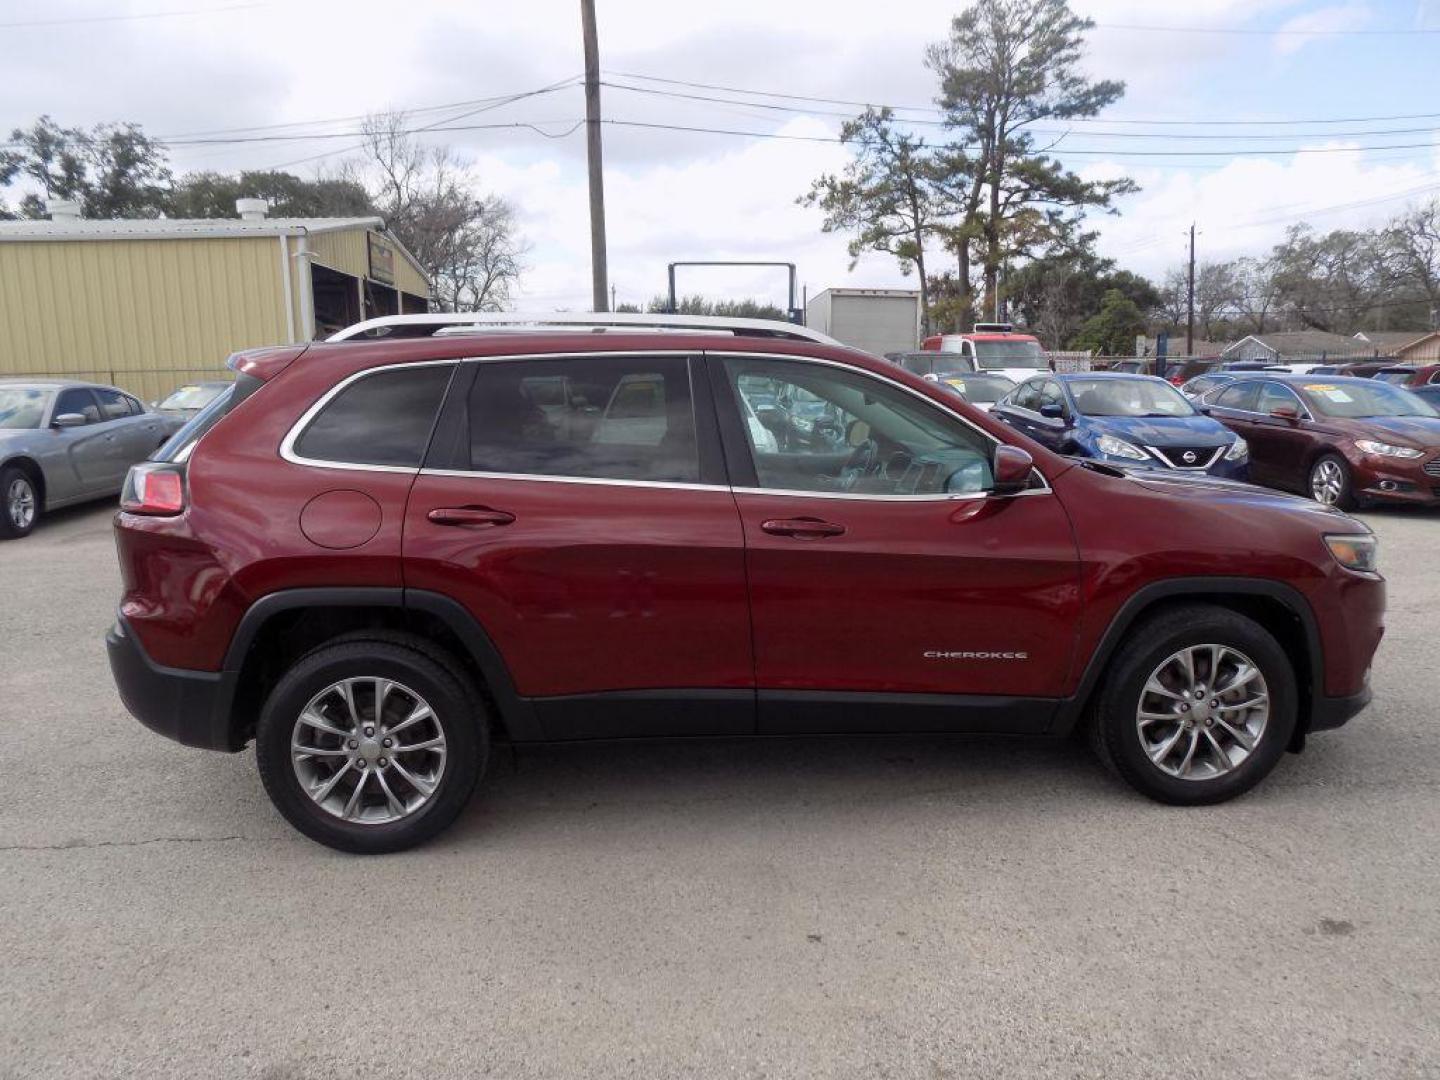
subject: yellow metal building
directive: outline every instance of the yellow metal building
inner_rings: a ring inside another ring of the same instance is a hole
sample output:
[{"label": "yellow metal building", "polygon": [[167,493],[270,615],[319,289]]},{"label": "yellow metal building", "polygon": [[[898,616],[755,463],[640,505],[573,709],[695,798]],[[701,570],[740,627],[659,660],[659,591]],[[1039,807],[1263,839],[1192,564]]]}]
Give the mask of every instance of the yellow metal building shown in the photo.
[{"label": "yellow metal building", "polygon": [[0,222],[0,377],[23,375],[67,376],[117,385],[146,400],[158,399],[182,383],[225,376],[224,361],[234,351],[249,347],[314,340],[367,317],[428,310],[429,282],[423,269],[376,217],[299,219],[266,218],[263,200],[239,200],[238,219],[82,221],[69,204],[51,204],[51,220]]}]

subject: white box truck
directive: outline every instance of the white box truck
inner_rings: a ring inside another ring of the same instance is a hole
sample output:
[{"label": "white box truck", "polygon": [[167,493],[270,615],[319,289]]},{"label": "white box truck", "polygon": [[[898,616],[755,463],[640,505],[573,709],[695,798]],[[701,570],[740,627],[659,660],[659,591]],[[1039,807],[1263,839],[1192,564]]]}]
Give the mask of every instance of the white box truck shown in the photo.
[{"label": "white box truck", "polygon": [[806,308],[806,326],[827,334],[845,344],[879,356],[892,352],[917,350],[922,322],[919,290],[846,288],[833,288],[824,290],[809,299]]}]

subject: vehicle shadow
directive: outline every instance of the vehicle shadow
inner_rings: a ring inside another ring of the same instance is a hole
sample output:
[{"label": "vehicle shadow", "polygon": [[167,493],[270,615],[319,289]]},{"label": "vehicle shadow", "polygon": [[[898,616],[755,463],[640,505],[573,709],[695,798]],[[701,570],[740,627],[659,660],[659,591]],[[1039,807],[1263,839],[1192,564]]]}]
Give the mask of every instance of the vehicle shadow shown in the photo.
[{"label": "vehicle shadow", "polygon": [[703,825],[754,817],[785,819],[800,813],[870,811],[886,812],[938,802],[951,806],[991,807],[997,812],[1033,801],[1079,804],[1139,799],[1103,770],[1079,740],[926,735],[916,736],[625,741],[493,747],[489,771],[474,801],[446,836],[445,843],[492,845],[588,821],[623,820],[641,828],[682,817]]}]

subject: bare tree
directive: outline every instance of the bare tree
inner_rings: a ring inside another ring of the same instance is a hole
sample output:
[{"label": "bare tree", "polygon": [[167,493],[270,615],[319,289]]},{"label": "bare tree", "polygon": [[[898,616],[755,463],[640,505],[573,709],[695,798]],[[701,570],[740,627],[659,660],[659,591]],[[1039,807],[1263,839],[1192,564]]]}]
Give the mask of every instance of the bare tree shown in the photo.
[{"label": "bare tree", "polygon": [[1195,282],[1195,311],[1202,338],[1212,340],[1220,329],[1221,322],[1238,304],[1242,289],[1238,282],[1233,263],[1203,263],[1197,267]]},{"label": "bare tree", "polygon": [[364,122],[364,161],[350,164],[346,176],[366,183],[371,199],[397,238],[432,275],[436,302],[446,310],[500,310],[505,307],[520,276],[525,248],[517,233],[513,208],[503,198],[478,191],[471,169],[447,147],[427,147],[407,129],[405,113],[393,112],[372,115]]},{"label": "bare tree", "polygon": [[1184,267],[1173,267],[1165,272],[1160,292],[1159,311],[1168,326],[1177,327],[1184,325],[1187,319],[1188,303],[1188,285],[1187,272]]},{"label": "bare tree", "polygon": [[1281,308],[1282,290],[1277,260],[1272,257],[1258,257],[1246,256],[1235,261],[1233,265],[1235,283],[1239,290],[1232,314],[1248,333],[1262,334],[1283,324],[1283,312]]},{"label": "bare tree", "polygon": [[1384,233],[1381,241],[1389,274],[1398,291],[1423,297],[1428,302],[1432,323],[1440,312],[1440,198],[1432,197],[1428,202],[1408,209],[1393,220]]}]

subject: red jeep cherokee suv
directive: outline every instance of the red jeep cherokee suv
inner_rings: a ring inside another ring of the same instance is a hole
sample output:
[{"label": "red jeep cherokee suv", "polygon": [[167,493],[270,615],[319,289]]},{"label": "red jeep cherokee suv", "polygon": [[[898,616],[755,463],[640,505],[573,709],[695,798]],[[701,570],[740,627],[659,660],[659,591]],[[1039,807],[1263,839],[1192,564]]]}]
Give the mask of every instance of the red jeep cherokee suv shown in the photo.
[{"label": "red jeep cherokee suv", "polygon": [[800,327],[694,319],[647,328],[599,315],[595,332],[497,328],[483,317],[396,316],[356,326],[324,344],[239,353],[234,387],[131,475],[115,525],[125,590],[108,652],[125,706],[148,727],[188,745],[238,752],[253,738],[262,781],[276,806],[302,833],[331,846],[365,853],[407,848],[452,822],[483,774],[492,741],[817,733],[980,732],[1063,735],[1084,724],[1103,760],[1142,793],[1173,804],[1213,803],[1251,788],[1312,731],[1339,726],[1369,701],[1368,670],[1382,633],[1384,591],[1369,530],[1337,511],[1231,482],[1112,468],[1055,455],[936,385]]}]

